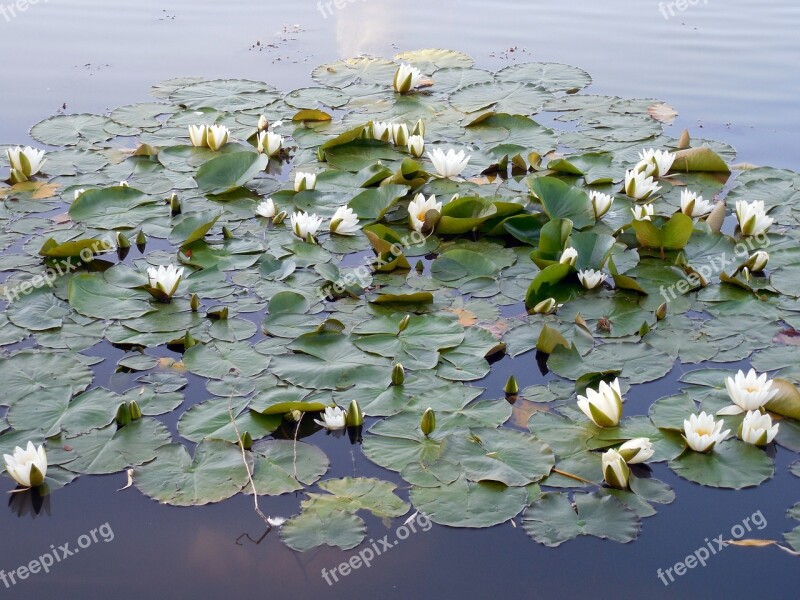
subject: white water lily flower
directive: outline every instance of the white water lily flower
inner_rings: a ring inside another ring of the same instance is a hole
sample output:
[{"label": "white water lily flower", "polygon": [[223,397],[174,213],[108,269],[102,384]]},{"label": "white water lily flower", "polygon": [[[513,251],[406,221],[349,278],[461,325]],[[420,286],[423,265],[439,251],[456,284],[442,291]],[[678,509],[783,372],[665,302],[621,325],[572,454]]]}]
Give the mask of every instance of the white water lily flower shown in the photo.
[{"label": "white water lily flower", "polygon": [[627,489],[629,484],[630,470],[624,459],[616,449],[610,449],[602,454],[602,462],[603,476],[606,483],[611,487],[619,489]]},{"label": "white water lily flower", "polygon": [[596,271],[592,269],[578,271],[578,278],[585,289],[592,290],[602,283],[607,278],[606,274],[601,271]]},{"label": "white water lily flower", "polygon": [[130,187],[128,182],[127,180],[123,180],[119,182],[119,187]]},{"label": "white water lily flower", "polygon": [[184,267],[176,268],[173,264],[166,267],[162,265],[158,267],[149,267],[147,271],[148,281],[149,287],[159,291],[167,298],[171,298],[177,290],[184,271]]},{"label": "white water lily flower", "polygon": [[599,427],[617,427],[622,415],[622,397],[619,383],[619,379],[615,379],[610,385],[602,380],[597,390],[587,388],[586,396],[578,395],[578,408]]},{"label": "white water lily flower", "polygon": [[398,146],[407,146],[409,137],[409,133],[408,126],[404,123],[400,124],[396,123],[390,125],[392,142]]},{"label": "white water lily flower", "polygon": [[294,234],[299,238],[305,240],[310,236],[314,237],[322,224],[323,218],[315,214],[309,214],[302,211],[292,213],[290,220],[291,227]]},{"label": "white water lily flower", "polygon": [[437,148],[430,152],[426,152],[432,162],[439,176],[443,178],[457,177],[463,172],[471,159],[471,155],[467,156],[464,150],[457,152],[453,149],[449,149],[446,154],[441,148]]},{"label": "white water lily flower", "polygon": [[412,135],[408,140],[408,149],[410,154],[416,158],[423,156],[425,144],[423,137],[419,135]]},{"label": "white water lily flower", "polygon": [[212,151],[217,151],[227,143],[229,136],[229,130],[226,126],[220,125],[212,125],[207,128],[207,140],[208,146]]},{"label": "white water lily flower", "polygon": [[9,148],[6,152],[11,168],[26,178],[28,178],[38,173],[46,162],[44,150],[38,150],[29,146],[24,148],[18,147],[13,149]]},{"label": "white water lily flower", "polygon": [[191,142],[194,147],[208,147],[208,127],[205,125],[193,125],[189,127],[189,135]]},{"label": "white water lily flower", "polygon": [[578,257],[578,253],[576,249],[572,247],[567,247],[563,252],[559,260],[560,264],[568,264],[574,266],[576,263]]},{"label": "white water lily flower", "polygon": [[268,129],[269,125],[268,120],[265,115],[262,114],[259,118],[257,126],[258,132],[262,132]]},{"label": "white water lily flower", "polygon": [[269,131],[261,131],[257,137],[257,149],[259,153],[264,153],[271,157],[275,156],[281,149],[283,145],[283,136]]},{"label": "white water lily flower", "polygon": [[613,203],[613,198],[611,195],[595,191],[589,191],[589,197],[592,204],[594,214],[596,219],[599,219],[605,215],[610,209]]},{"label": "white water lily flower", "polygon": [[630,170],[626,172],[625,181],[625,192],[628,196],[637,200],[646,200],[662,188],[654,181],[653,177],[647,175],[643,172],[639,172],[635,170]]},{"label": "white water lily flower", "polygon": [[400,67],[397,70],[393,82],[393,86],[396,92],[403,94],[407,93],[416,88],[419,84],[422,78],[422,72],[417,68],[409,65],[405,63],[401,63]]},{"label": "white water lily flower", "polygon": [[27,488],[40,486],[43,482],[47,471],[48,463],[45,451],[41,444],[37,449],[30,440],[25,449],[16,446],[12,455],[4,454],[5,467],[9,475],[20,485]]},{"label": "white water lily flower", "polygon": [[283,525],[287,520],[286,518],[282,517],[273,517],[271,516],[266,518],[268,523],[271,527],[279,527]]},{"label": "white water lily flower", "polygon": [[773,218],[767,216],[763,200],[750,203],[740,200],[736,202],[736,214],[742,234],[746,236],[753,236],[765,233],[774,222]]},{"label": "white water lily flower", "polygon": [[631,209],[635,220],[643,221],[642,220],[650,221],[655,212],[654,206],[651,204],[647,204],[643,205],[636,205]]},{"label": "white water lily flower", "polygon": [[763,271],[766,267],[769,261],[769,255],[766,251],[758,250],[750,256],[746,264],[749,270],[757,273]]},{"label": "white water lily flower", "polygon": [[268,218],[273,218],[276,214],[276,207],[274,202],[272,198],[267,198],[266,200],[261,202],[255,209],[255,214],[258,216]]},{"label": "white water lily flower", "polygon": [[662,177],[666,176],[674,163],[675,158],[675,154],[665,151],[651,149],[640,151],[640,161],[635,168],[636,171],[646,173],[647,176]]},{"label": "white water lily flower", "polygon": [[427,200],[423,194],[419,193],[409,204],[408,209],[410,226],[415,231],[420,232],[423,228],[426,215],[428,211],[433,210],[440,213],[442,208],[442,203],[436,201],[436,195],[431,195]]},{"label": "white water lily flower", "polygon": [[74,200],[77,200],[82,194],[86,192],[86,189],[84,188],[79,188],[81,189],[76,189],[74,192]]},{"label": "white water lily flower", "polygon": [[726,407],[717,412],[718,415],[735,415],[762,408],[779,393],[779,389],[773,389],[773,381],[768,379],[766,374],[758,375],[754,369],[750,369],[746,376],[740,369],[735,376],[726,378],[726,387],[729,395],[734,405]]},{"label": "white water lily flower", "polygon": [[681,193],[681,211],[686,215],[690,217],[700,217],[708,214],[714,209],[714,204],[705,200],[695,192],[693,192],[687,189],[683,189]]},{"label": "white water lily flower", "polygon": [[756,410],[747,412],[740,429],[740,438],[747,443],[759,446],[764,446],[772,442],[778,433],[779,426],[776,422],[773,426],[771,415],[767,414],[763,414],[759,411]]},{"label": "white water lily flower", "polygon": [[652,442],[647,438],[642,437],[633,439],[626,442],[619,447],[618,451],[625,461],[629,464],[636,464],[645,462],[651,458],[654,454]]},{"label": "white water lily flower", "polygon": [[335,212],[332,218],[329,228],[330,232],[340,235],[353,235],[360,231],[358,215],[350,208],[346,206],[340,206]]},{"label": "white water lily flower", "polygon": [[391,141],[392,134],[391,133],[391,126],[388,122],[374,121],[372,125],[372,138],[376,140],[387,142]]},{"label": "white water lily flower", "polygon": [[715,421],[713,416],[702,411],[699,415],[692,414],[688,420],[684,420],[684,439],[692,450],[703,453],[712,450],[715,445],[725,439],[731,430],[722,431],[724,424],[724,420]]},{"label": "white water lily flower", "polygon": [[298,172],[295,177],[294,188],[295,192],[300,192],[308,190],[314,190],[316,186],[316,181],[317,177],[316,174],[303,172]]},{"label": "white water lily flower", "polygon": [[322,421],[315,419],[315,423],[329,430],[334,430],[343,429],[346,424],[346,412],[342,409],[338,407],[327,407],[322,417]]}]

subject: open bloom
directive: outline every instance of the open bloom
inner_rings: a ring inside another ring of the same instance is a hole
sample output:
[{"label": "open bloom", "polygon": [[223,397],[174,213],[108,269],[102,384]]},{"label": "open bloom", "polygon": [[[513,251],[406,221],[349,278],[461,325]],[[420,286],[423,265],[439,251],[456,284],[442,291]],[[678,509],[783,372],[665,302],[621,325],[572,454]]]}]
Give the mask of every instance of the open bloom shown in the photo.
[{"label": "open bloom", "polygon": [[602,454],[602,465],[604,480],[611,487],[619,489],[627,489],[629,484],[630,470],[624,459],[617,450],[611,449]]},{"label": "open bloom", "polygon": [[647,204],[643,205],[637,205],[632,208],[633,215],[635,220],[644,221],[642,220],[650,221],[652,216],[654,215],[654,206],[651,204]]},{"label": "open bloom", "polygon": [[38,150],[29,146],[24,148],[18,147],[13,149],[9,148],[6,152],[11,168],[24,177],[28,178],[38,173],[46,161],[44,157],[45,154],[44,150]]},{"label": "open bloom", "polygon": [[422,74],[419,69],[402,62],[394,77],[393,85],[396,92],[403,94],[407,93],[416,88],[419,84],[422,77]]},{"label": "open bloom", "polygon": [[772,442],[779,430],[779,424],[773,424],[770,414],[763,414],[759,411],[755,410],[747,412],[740,429],[740,437],[745,442],[759,446],[764,446]]},{"label": "open bloom", "polygon": [[291,227],[294,234],[299,238],[305,240],[310,236],[314,237],[322,224],[323,218],[315,214],[310,215],[302,211],[292,213],[290,220]]},{"label": "open bloom", "polygon": [[217,151],[227,143],[229,136],[229,132],[228,128],[222,125],[212,125],[207,128],[207,143],[209,148],[215,151]]},{"label": "open bloom", "polygon": [[559,260],[560,264],[568,264],[574,266],[576,263],[578,257],[578,253],[576,249],[572,247],[567,247],[563,252]]},{"label": "open bloom", "polygon": [[408,140],[408,149],[410,154],[416,158],[418,158],[422,156],[424,152],[424,147],[425,145],[423,136],[417,135],[412,135]]},{"label": "open bloom", "polygon": [[335,212],[332,218],[329,228],[330,232],[340,235],[352,235],[360,231],[358,215],[352,209],[346,206],[340,206]]},{"label": "open bloom", "polygon": [[615,379],[610,385],[602,380],[600,384],[598,390],[586,389],[586,396],[578,395],[578,406],[587,417],[600,427],[614,427],[618,425],[622,415],[622,398],[618,379]]},{"label": "open bloom", "polygon": [[387,142],[391,141],[392,134],[391,133],[391,126],[388,122],[374,121],[372,125],[372,135],[373,139],[381,141]]},{"label": "open bloom", "polygon": [[608,277],[601,271],[596,271],[592,269],[578,271],[578,277],[582,285],[588,290],[592,290],[602,283]]},{"label": "open bloom", "polygon": [[666,176],[674,163],[675,158],[675,154],[665,151],[651,149],[640,151],[640,162],[636,165],[635,170],[646,174],[646,176],[661,177]]},{"label": "open bloom", "polygon": [[613,203],[613,198],[611,195],[595,191],[589,191],[589,197],[592,205],[595,218],[599,219],[609,211]]},{"label": "open bloom", "polygon": [[712,211],[714,206],[712,203],[705,200],[695,192],[690,191],[687,189],[683,189],[681,193],[681,211],[686,215],[690,217],[700,217],[708,214]]},{"label": "open bloom", "polygon": [[717,415],[735,415],[762,408],[778,394],[778,390],[773,388],[773,382],[767,378],[766,374],[758,375],[754,369],[750,369],[746,376],[740,369],[735,376],[726,378],[726,387],[729,395],[734,405],[719,410]]},{"label": "open bloom", "polygon": [[736,213],[740,228],[743,235],[748,236],[758,235],[765,232],[774,223],[774,219],[767,216],[763,200],[750,203],[740,200],[736,202]]},{"label": "open bloom", "polygon": [[307,190],[314,190],[316,186],[316,174],[302,172],[298,172],[295,177],[294,188],[295,192],[301,192]]},{"label": "open bloom", "polygon": [[334,430],[343,429],[346,424],[346,414],[344,410],[338,407],[327,407],[322,417],[322,421],[315,419],[315,423],[329,430]]},{"label": "open bloom", "polygon": [[5,467],[9,475],[20,485],[27,488],[40,486],[44,481],[47,470],[48,463],[45,451],[41,444],[37,449],[30,440],[26,448],[16,447],[12,455],[4,454]]},{"label": "open bloom", "polygon": [[432,162],[440,178],[458,177],[464,171],[471,158],[462,150],[456,153],[453,149],[448,150],[446,154],[441,148],[437,148],[430,152],[426,152]]},{"label": "open bloom", "polygon": [[267,131],[261,131],[257,137],[257,149],[259,153],[264,153],[271,157],[276,155],[281,150],[283,143],[283,137],[279,134]]},{"label": "open bloom", "polygon": [[192,145],[196,147],[208,147],[208,129],[206,125],[193,125],[189,127],[189,135]]},{"label": "open bloom", "polygon": [[654,181],[653,177],[649,176],[645,173],[634,170],[630,170],[626,172],[625,181],[625,192],[628,196],[637,200],[645,200],[662,188]]},{"label": "open bloom", "polygon": [[273,218],[276,214],[276,209],[275,204],[272,198],[269,198],[263,201],[256,207],[255,212],[257,216],[268,218]]},{"label": "open bloom", "polygon": [[619,447],[618,451],[627,464],[636,464],[644,462],[650,459],[654,454],[653,446],[649,438],[636,438],[626,442]]},{"label": "open bloom", "polygon": [[700,452],[707,452],[713,449],[715,445],[725,439],[731,430],[721,431],[724,424],[724,420],[715,421],[712,415],[702,412],[698,415],[691,415],[688,420],[684,420],[684,438],[690,448],[695,451]]},{"label": "open bloom", "polygon": [[408,126],[404,123],[395,123],[390,125],[392,141],[396,146],[408,146],[409,134]]},{"label": "open bloom", "polygon": [[766,251],[758,250],[750,256],[745,266],[751,271],[757,273],[763,271],[766,267],[769,261],[769,255]]},{"label": "open bloom", "polygon": [[155,291],[160,292],[159,296],[165,299],[171,298],[176,291],[181,280],[184,271],[184,267],[176,268],[173,264],[166,267],[162,266],[156,267],[149,267],[147,271],[148,280],[148,284],[151,289]]},{"label": "open bloom", "polygon": [[436,201],[435,194],[426,199],[424,194],[419,193],[409,204],[408,209],[410,226],[415,231],[422,231],[427,213],[432,210],[440,212],[442,208],[442,203]]}]

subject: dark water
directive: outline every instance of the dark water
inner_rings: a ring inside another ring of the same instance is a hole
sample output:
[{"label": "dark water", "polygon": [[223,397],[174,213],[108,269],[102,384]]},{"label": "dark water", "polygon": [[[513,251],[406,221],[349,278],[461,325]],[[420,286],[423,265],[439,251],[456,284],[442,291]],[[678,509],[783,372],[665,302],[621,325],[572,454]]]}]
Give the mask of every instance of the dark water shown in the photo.
[{"label": "dark water", "polygon": [[[739,148],[741,161],[798,169],[800,125],[796,115],[800,81],[796,64],[800,54],[800,5],[790,1],[701,0],[666,20],[650,0],[454,2],[357,0],[324,17],[313,0],[289,3],[256,0],[100,2],[96,0],[43,0],[7,21],[9,0],[0,0],[0,128],[0,143],[25,142],[28,127],[66,104],[68,112],[97,112],[146,99],[150,84],[179,75],[265,79],[286,90],[309,84],[308,72],[318,64],[362,52],[385,55],[415,47],[454,47],[474,55],[480,66],[497,69],[514,61],[545,60],[577,64],[595,77],[591,92],[663,99],[681,111],[674,129],[691,128],[695,135],[724,140]],[[96,543],[7,589],[0,580],[0,594],[10,598],[73,599],[103,596],[121,599],[251,597],[312,598],[439,598],[480,599],[499,594],[506,598],[797,598],[800,580],[799,562],[775,549],[726,548],[666,587],[656,576],[718,536],[758,512],[768,524],[750,536],[777,539],[795,524],[785,518],[786,509],[800,499],[798,480],[786,472],[792,455],[778,448],[776,478],[756,489],[735,492],[702,488],[676,479],[664,465],[656,465],[653,475],[673,485],[678,499],[644,522],[640,539],[628,546],[586,538],[547,550],[507,523],[489,530],[456,530],[434,525],[429,532],[420,531],[330,587],[320,575],[353,555],[326,548],[299,555],[280,544],[275,530],[255,545],[265,531],[249,497],[240,496],[219,505],[182,509],[157,505],[134,489],[115,491],[125,485],[125,476],[83,477],[55,494],[36,517],[24,496],[0,511],[0,569],[10,571],[68,542],[73,552],[80,536],[95,530]],[[317,440],[334,464],[327,476],[390,476],[364,458],[356,446],[320,433]],[[484,383],[488,397],[497,397],[508,374],[515,374],[523,387],[543,380],[530,354],[499,362]],[[675,391],[680,366],[665,380],[631,389],[626,414],[645,413],[652,400]],[[299,497],[262,498],[261,507],[267,514],[289,516],[297,511]],[[397,525],[367,519],[370,537],[393,536]],[[100,366],[94,384],[113,387],[112,371],[116,356]],[[194,378],[185,393],[187,405],[207,398],[203,385]],[[10,479],[3,477],[2,490],[11,489]]]}]

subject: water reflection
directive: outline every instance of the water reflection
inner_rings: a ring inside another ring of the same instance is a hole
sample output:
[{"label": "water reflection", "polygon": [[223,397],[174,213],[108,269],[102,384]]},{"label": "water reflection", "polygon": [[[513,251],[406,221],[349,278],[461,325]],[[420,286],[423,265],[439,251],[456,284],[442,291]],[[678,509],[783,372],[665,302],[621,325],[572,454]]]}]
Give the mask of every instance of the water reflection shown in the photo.
[{"label": "water reflection", "polygon": [[10,493],[8,505],[10,510],[18,517],[24,517],[28,516],[32,519],[42,516],[51,516],[51,512],[50,491],[44,485],[43,488],[25,489],[19,488]]},{"label": "water reflection", "polygon": [[351,1],[341,9],[335,10],[336,28],[336,42],[338,55],[343,58],[352,57],[363,54],[379,55],[383,54],[393,36],[392,28],[403,19],[405,4],[390,0]]}]

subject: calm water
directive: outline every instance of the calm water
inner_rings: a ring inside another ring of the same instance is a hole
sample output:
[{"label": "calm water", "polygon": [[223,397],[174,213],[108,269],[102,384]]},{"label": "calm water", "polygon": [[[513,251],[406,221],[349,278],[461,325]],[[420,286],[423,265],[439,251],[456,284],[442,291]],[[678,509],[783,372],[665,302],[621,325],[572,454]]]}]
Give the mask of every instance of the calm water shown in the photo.
[{"label": "calm water", "polygon": [[[601,3],[587,0],[482,2],[357,0],[325,17],[312,0],[289,3],[238,0],[233,2],[52,0],[39,2],[8,21],[10,0],[0,0],[0,143],[25,143],[29,126],[67,104],[67,112],[96,112],[147,99],[150,84],[179,75],[264,79],[287,91],[310,83],[308,72],[318,64],[363,52],[384,55],[416,47],[453,47],[471,53],[482,67],[498,68],[515,61],[542,60],[576,64],[594,75],[593,92],[663,99],[681,112],[674,131],[689,127],[695,135],[724,140],[739,148],[741,161],[799,169],[800,122],[796,117],[800,85],[797,62],[800,57],[800,5],[788,0],[749,2],[742,0],[703,0],[665,20],[656,1],[611,0]],[[686,598],[797,597],[800,574],[797,560],[775,550],[727,549],[665,588],[655,570],[668,568],[746,518],[759,510],[769,525],[757,537],[776,538],[793,526],[784,513],[798,498],[798,480],[787,474],[788,453],[777,449],[777,477],[754,491],[717,491],[681,482],[658,464],[653,475],[674,485],[678,500],[644,522],[639,541],[625,546],[593,539],[569,542],[557,550],[543,548],[509,525],[475,532],[438,527],[414,535],[383,556],[329,588],[319,573],[348,559],[350,554],[327,548],[299,555],[283,547],[274,531],[256,546],[241,534],[258,540],[264,531],[249,498],[239,497],[217,506],[184,509],[159,506],[133,489],[117,492],[125,483],[123,475],[83,478],[56,493],[35,519],[26,505],[0,509],[0,569],[11,570],[47,552],[107,523],[112,534],[67,560],[8,589],[0,581],[0,593],[10,598],[76,599],[104,595],[122,600],[148,598],[195,599],[275,595],[284,598],[440,598],[480,599],[499,594],[507,598]],[[380,471],[344,439],[325,438],[319,442],[334,462],[329,477],[378,475]],[[509,373],[515,373],[523,386],[542,380],[530,354],[499,363],[483,384],[495,398]],[[666,380],[632,389],[627,412],[645,413],[651,401],[674,390],[680,367]],[[264,512],[289,516],[297,511],[298,497],[262,499]],[[118,357],[112,349],[94,384],[115,387],[111,372]],[[207,398],[202,383],[194,378],[186,392],[187,404]],[[376,538],[393,531],[375,520],[368,520],[369,534]],[[2,489],[11,489],[10,479],[2,478]]]}]

